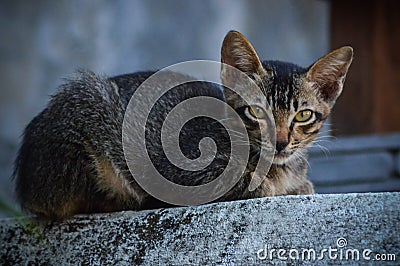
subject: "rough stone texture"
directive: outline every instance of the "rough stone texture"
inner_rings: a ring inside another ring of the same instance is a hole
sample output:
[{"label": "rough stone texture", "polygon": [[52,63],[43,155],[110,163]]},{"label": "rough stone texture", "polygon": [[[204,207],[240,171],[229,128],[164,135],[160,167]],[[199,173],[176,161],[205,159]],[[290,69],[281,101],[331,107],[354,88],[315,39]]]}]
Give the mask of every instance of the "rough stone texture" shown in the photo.
[{"label": "rough stone texture", "polygon": [[[214,204],[192,207],[136,212],[126,212],[85,216],[79,216],[59,224],[44,224],[36,228],[36,233],[26,229],[14,219],[0,221],[0,264],[41,264],[64,265],[68,264],[91,265],[108,265],[112,264],[125,265],[139,264],[148,265],[224,265],[281,264],[285,263],[319,265],[364,264],[372,262],[363,260],[362,253],[366,248],[373,251],[367,255],[372,258],[376,254],[395,254],[397,261],[386,262],[385,265],[394,265],[400,260],[400,193],[379,193],[375,194],[352,194],[276,197]],[[288,257],[290,249],[297,249],[300,255],[306,249],[316,249],[318,256],[323,249],[337,249],[331,253],[339,257],[334,260],[325,252],[322,260],[300,260],[290,260],[286,262],[278,259],[277,250],[273,255],[273,260],[257,258],[257,251],[262,257],[266,246],[268,255],[272,249],[285,249],[287,253],[282,255]],[[357,249],[360,253],[360,261],[350,260],[339,260],[340,254],[345,254],[350,249]],[[347,246],[339,246],[338,238],[346,238]]]}]

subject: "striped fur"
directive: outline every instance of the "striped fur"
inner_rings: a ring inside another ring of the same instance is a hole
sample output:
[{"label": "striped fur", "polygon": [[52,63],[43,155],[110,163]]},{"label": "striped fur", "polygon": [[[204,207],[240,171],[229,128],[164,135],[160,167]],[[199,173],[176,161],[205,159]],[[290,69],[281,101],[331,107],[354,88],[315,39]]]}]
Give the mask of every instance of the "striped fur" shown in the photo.
[{"label": "striped fur", "polygon": [[[238,69],[245,73],[254,80],[265,96],[266,100],[253,97],[251,102],[246,102],[227,88],[224,92],[228,103],[241,114],[246,114],[245,110],[250,106],[255,105],[266,110],[271,110],[275,121],[276,135],[275,155],[272,167],[260,189],[247,197],[258,196],[266,196],[303,193],[313,193],[312,185],[307,180],[307,149],[317,136],[342,90],[345,78],[353,57],[352,47],[343,47],[330,53],[319,60],[308,68],[301,67],[291,63],[276,61],[261,61],[252,46],[239,32],[230,31],[224,41],[222,51],[222,62]],[[260,138],[261,132],[268,129],[268,122],[261,119],[252,119],[248,116],[243,120],[247,127],[248,132],[252,146],[256,151],[268,146],[268,143],[263,143]],[[228,87],[235,83],[230,80],[229,72],[222,67],[221,76],[223,83]],[[307,121],[301,122],[296,119],[297,115],[301,115],[303,111],[311,111],[312,115]],[[253,92],[249,90],[248,95],[250,99]]]}]

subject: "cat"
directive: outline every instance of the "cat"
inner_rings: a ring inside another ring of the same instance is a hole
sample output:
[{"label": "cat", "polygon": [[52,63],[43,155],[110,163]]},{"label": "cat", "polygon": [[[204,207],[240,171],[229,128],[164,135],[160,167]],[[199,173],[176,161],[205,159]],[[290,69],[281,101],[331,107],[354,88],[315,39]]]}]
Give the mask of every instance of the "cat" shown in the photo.
[{"label": "cat", "polygon": [[[202,138],[211,137],[216,143],[218,151],[210,166],[198,171],[186,171],[171,164],[162,149],[160,133],[163,121],[170,110],[179,103],[193,97],[206,96],[225,102],[237,112],[246,128],[249,140],[250,158],[243,173],[233,187],[214,201],[222,201],[294,194],[314,194],[313,184],[307,179],[307,149],[312,143],[342,91],[346,75],[353,58],[353,49],[347,46],[329,53],[307,68],[279,61],[261,61],[249,41],[238,31],[229,31],[223,42],[221,52],[221,79],[223,87],[207,82],[186,83],[168,91],[153,108],[146,126],[146,146],[155,168],[170,181],[184,186],[196,186],[209,183],[222,173],[229,160],[231,149],[228,133],[221,125],[206,117],[199,117],[188,122],[182,129],[179,140],[182,152],[187,158],[196,159],[200,154],[198,143]],[[129,170],[124,155],[122,141],[123,137],[122,130],[125,112],[135,90],[156,72],[140,72],[107,78],[84,70],[60,87],[59,91],[52,97],[46,108],[27,125],[15,164],[14,174],[17,197],[23,210],[48,219],[64,219],[78,213],[107,212],[125,210],[137,210],[172,206],[148,194],[136,181]],[[260,184],[256,187],[249,189],[261,151],[265,145],[259,137],[269,126],[266,117],[267,112],[272,112],[276,127],[274,157],[270,168],[261,174]],[[230,88],[232,84],[231,67],[238,69],[250,77],[266,97],[258,98],[249,93],[247,102]],[[186,77],[177,73],[168,73],[178,80]]]}]

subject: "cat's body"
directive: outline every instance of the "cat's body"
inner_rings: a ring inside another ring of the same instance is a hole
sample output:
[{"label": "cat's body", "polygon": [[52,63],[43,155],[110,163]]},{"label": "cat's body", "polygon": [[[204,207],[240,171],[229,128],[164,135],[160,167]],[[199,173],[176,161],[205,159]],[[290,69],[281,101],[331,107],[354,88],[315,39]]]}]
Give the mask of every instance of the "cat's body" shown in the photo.
[{"label": "cat's body", "polygon": [[[224,129],[206,118],[199,118],[181,131],[182,151],[189,159],[199,157],[198,142],[204,137],[212,137],[218,143],[218,152],[212,163],[205,170],[188,172],[171,165],[163,154],[159,152],[161,144],[159,135],[163,120],[170,109],[184,100],[192,97],[207,96],[225,101],[237,111],[246,125],[250,141],[250,160],[243,175],[232,189],[217,200],[230,200],[293,194],[314,194],[313,186],[307,179],[306,149],[316,136],[341,91],[346,73],[352,58],[352,49],[346,47],[331,53],[307,69],[292,64],[275,61],[260,61],[249,43],[238,32],[230,32],[225,39],[222,50],[222,62],[237,68],[251,77],[263,91],[267,102],[256,99],[251,103],[245,103],[228,89],[202,82],[183,85],[164,96],[164,100],[154,107],[146,128],[146,142],[156,168],[174,182],[183,185],[198,185],[208,183],[221,173],[229,160],[230,151],[229,140]],[[15,166],[16,192],[24,210],[49,218],[63,218],[78,213],[86,213],[125,210],[135,210],[168,206],[169,205],[152,197],[139,186],[131,174],[126,163],[122,146],[122,127],[125,111],[133,93],[154,72],[143,72],[109,78],[100,77],[90,72],[81,72],[77,78],[66,83],[52,99],[45,110],[32,120],[25,130],[24,137]],[[276,126],[276,155],[269,171],[263,173],[263,182],[254,190],[248,190],[258,155],[262,146],[259,140],[260,130],[264,130],[261,115],[268,102],[271,107]],[[221,76],[223,84],[230,83],[228,70],[222,67]]]}]

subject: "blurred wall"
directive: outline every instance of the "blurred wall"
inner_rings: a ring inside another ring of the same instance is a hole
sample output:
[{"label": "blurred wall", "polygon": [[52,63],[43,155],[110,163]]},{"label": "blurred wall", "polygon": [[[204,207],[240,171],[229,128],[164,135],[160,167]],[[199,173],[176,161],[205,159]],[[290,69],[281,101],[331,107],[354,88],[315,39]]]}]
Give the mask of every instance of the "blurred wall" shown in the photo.
[{"label": "blurred wall", "polygon": [[346,79],[346,88],[337,104],[331,117],[334,125],[336,135],[351,135],[391,133],[400,132],[400,74],[400,1],[392,0],[364,0],[362,6],[358,0],[336,0],[331,2],[331,18],[330,22],[331,42],[331,47],[337,47],[344,44],[351,44],[355,52],[355,57]]},{"label": "blurred wall", "polygon": [[233,1],[222,0],[216,1],[121,1],[69,1],[65,0],[19,1],[2,0],[0,4],[0,78],[1,82],[0,97],[0,195],[12,202],[13,196],[13,186],[10,180],[13,162],[23,128],[39,112],[43,109],[51,94],[55,92],[58,85],[78,68],[87,68],[106,75],[113,75],[136,71],[161,68],[181,61],[199,59],[207,59],[219,61],[220,45],[227,31],[234,29],[241,31],[253,44],[261,58],[291,61],[301,65],[308,65],[327,52],[329,44],[328,36],[329,24],[329,1],[311,0],[287,0],[275,1],[271,0]]}]

